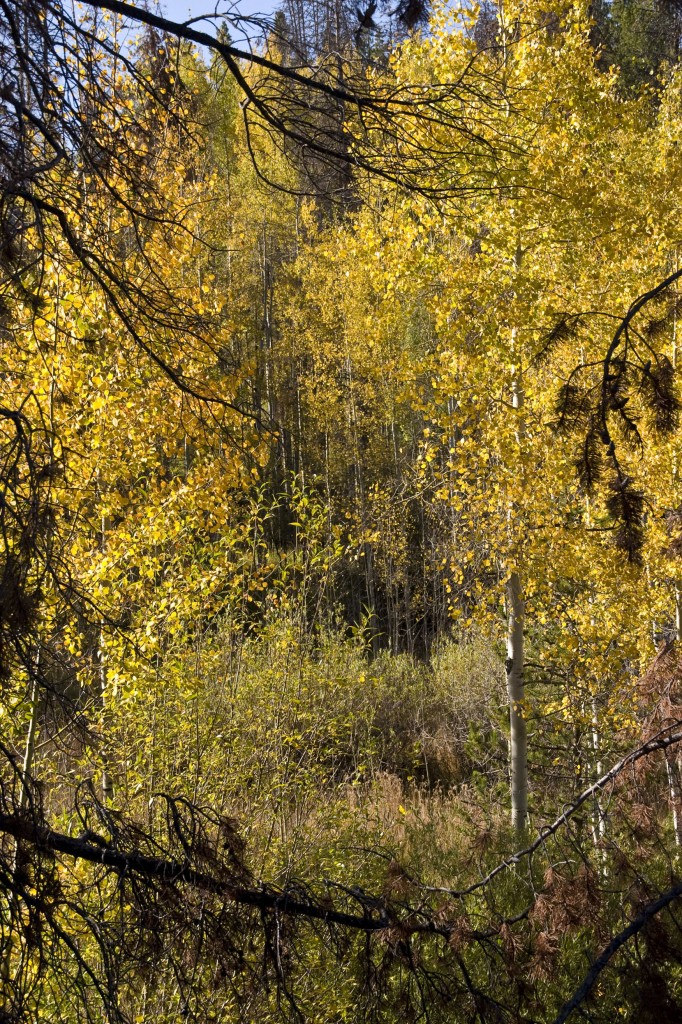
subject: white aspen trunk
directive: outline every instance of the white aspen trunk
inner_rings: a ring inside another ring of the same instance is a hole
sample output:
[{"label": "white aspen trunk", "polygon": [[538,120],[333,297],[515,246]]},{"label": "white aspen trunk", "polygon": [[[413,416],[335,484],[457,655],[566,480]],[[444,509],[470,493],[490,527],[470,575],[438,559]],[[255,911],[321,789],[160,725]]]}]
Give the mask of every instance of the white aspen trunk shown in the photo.
[{"label": "white aspen trunk", "polygon": [[27,780],[32,770],[34,758],[38,715],[38,689],[37,678],[34,678],[31,683],[30,700],[31,711],[22,764],[22,776],[19,794],[19,806],[22,811],[26,808],[28,801],[28,793]]},{"label": "white aspen trunk", "polygon": [[[104,726],[106,730],[107,676],[106,666],[104,660],[104,653],[103,646],[104,640],[103,631],[100,631],[98,658],[99,662],[100,687],[102,707],[102,713],[104,721]],[[108,769],[107,758],[108,758],[106,744],[105,744],[102,751],[103,759],[103,766],[101,779],[103,802],[110,805],[114,797],[114,786],[113,781]]]},{"label": "white aspen trunk", "polygon": [[[666,752],[666,768],[672,816],[673,828],[676,848],[682,847],[682,786],[680,776],[680,768],[678,756],[673,749],[669,748]],[[682,594],[677,586],[675,592],[675,636],[678,643],[682,638]]]},{"label": "white aspen trunk", "polygon": [[666,753],[666,767],[672,816],[675,844],[678,848],[682,846],[682,823],[680,820],[680,777],[679,764],[676,756],[668,750]]},{"label": "white aspen trunk", "polygon": [[[520,837],[525,831],[528,821],[528,789],[527,728],[525,714],[524,645],[525,606],[520,575],[515,569],[510,575],[506,589],[506,597],[508,626],[506,667],[510,720],[510,778],[512,827]],[[520,366],[514,365],[512,369],[511,392],[513,409],[519,411],[523,408],[524,396]],[[523,422],[519,416],[515,435],[520,445],[524,432]],[[517,272],[521,266],[522,252],[519,244],[514,259],[514,268]],[[516,359],[516,327],[513,327],[511,337],[512,358]]]},{"label": "white aspen trunk", "polygon": [[524,707],[524,619],[525,611],[520,578],[517,572],[511,572],[506,591],[508,626],[507,653],[507,688],[510,712],[510,762],[511,784],[511,813],[512,827],[521,834],[527,826],[528,805],[527,730]]},{"label": "white aspen trunk", "polygon": [[272,271],[268,249],[267,226],[264,220],[263,227],[263,320],[264,350],[264,377],[268,418],[271,425],[275,420],[273,384],[272,350],[273,346],[273,304],[274,290],[272,280]]},{"label": "white aspen trunk", "polygon": [[[96,655],[98,664],[103,733],[106,731],[106,707],[108,696],[108,685],[104,651],[104,633],[103,624],[100,625],[99,644]],[[113,781],[108,769],[108,763],[107,746],[105,741],[102,750],[103,767],[101,780],[103,801],[105,805],[112,803],[114,796],[114,788]],[[101,549],[104,553],[106,542],[106,520],[102,516],[101,525]],[[185,435],[185,463],[187,468],[187,439]]]},{"label": "white aspen trunk", "polygon": [[[595,779],[599,779],[603,773],[600,751],[600,741],[598,711],[596,700],[592,698],[591,737],[593,756],[593,775]],[[605,818],[598,795],[593,802],[593,821],[592,830],[595,847],[599,848],[605,833]],[[604,866],[602,857],[602,869]]]}]

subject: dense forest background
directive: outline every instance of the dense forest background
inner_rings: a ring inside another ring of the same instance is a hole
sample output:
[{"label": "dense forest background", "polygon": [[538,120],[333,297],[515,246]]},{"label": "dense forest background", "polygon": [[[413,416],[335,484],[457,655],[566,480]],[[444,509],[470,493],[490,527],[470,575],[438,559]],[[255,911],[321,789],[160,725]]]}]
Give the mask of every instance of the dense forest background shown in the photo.
[{"label": "dense forest background", "polygon": [[682,1014],[682,795],[678,746],[682,736],[682,501],[678,334],[682,191],[682,11],[664,0],[499,3],[360,9],[344,0],[287,0],[248,51],[231,42],[256,22],[223,21],[212,47],[153,13],[95,1],[76,14],[61,5],[0,3],[0,629],[2,793],[0,800],[0,1021],[457,1021],[678,1021]]}]

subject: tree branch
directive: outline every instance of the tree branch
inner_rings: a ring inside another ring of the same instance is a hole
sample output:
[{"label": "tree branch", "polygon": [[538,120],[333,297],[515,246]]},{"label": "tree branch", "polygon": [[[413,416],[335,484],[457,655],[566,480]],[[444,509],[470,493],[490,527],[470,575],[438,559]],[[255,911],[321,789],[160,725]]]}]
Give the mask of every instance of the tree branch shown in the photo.
[{"label": "tree branch", "polygon": [[682,883],[670,889],[645,907],[630,924],[613,938],[600,955],[593,963],[580,986],[562,1008],[552,1024],[564,1024],[574,1011],[585,1001],[596,981],[613,957],[626,942],[644,928],[647,923],[670,904],[682,896]]}]

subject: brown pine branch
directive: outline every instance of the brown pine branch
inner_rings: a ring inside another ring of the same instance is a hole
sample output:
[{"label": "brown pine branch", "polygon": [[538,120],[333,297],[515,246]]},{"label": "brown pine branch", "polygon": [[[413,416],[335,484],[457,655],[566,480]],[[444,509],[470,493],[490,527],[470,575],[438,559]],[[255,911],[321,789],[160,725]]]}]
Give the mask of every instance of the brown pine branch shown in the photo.
[{"label": "brown pine branch", "polygon": [[562,1007],[552,1024],[564,1024],[575,1010],[585,1001],[598,978],[618,951],[634,936],[640,932],[652,919],[673,902],[682,896],[682,883],[671,888],[649,904],[631,921],[629,925],[616,935],[612,939],[593,963],[580,986]]}]

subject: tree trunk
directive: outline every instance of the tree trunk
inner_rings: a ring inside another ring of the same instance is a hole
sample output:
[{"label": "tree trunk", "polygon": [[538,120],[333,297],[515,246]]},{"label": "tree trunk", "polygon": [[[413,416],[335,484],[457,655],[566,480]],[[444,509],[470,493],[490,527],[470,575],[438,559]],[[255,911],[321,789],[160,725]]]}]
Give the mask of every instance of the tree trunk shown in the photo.
[{"label": "tree trunk", "polygon": [[680,792],[681,788],[680,783],[680,775],[679,766],[677,758],[673,752],[666,750],[666,766],[672,815],[675,844],[678,847],[682,846],[682,825],[680,811]]},{"label": "tree trunk", "polygon": [[[667,748],[666,753],[666,766],[675,842],[676,847],[682,847],[682,786],[680,776],[680,767],[678,757],[674,750]],[[675,634],[678,644],[682,638],[682,594],[677,586],[675,591],[676,607],[675,623],[676,627]]]},{"label": "tree trunk", "polygon": [[[40,648],[37,650],[34,674],[29,686],[30,716],[22,763],[22,776],[19,783],[18,806],[19,814],[25,811],[29,804],[29,792],[28,781],[33,769],[39,709],[38,675],[40,667]],[[5,950],[0,965],[0,999],[10,1000],[10,995],[12,968],[13,944],[10,940]],[[15,839],[12,861],[12,875],[16,878],[21,870],[22,853],[20,838]],[[12,909],[16,897],[9,895],[9,902]]]},{"label": "tree trunk", "polygon": [[[107,670],[105,661],[104,642],[104,626],[101,622],[96,656],[99,678],[102,721],[102,734],[106,736],[107,722],[106,706],[108,698],[108,689]],[[101,752],[103,766],[101,780],[103,801],[105,805],[112,803],[114,796],[114,784],[109,771],[107,747],[106,741],[102,747]],[[101,551],[105,552],[107,523],[104,516],[101,520]],[[186,473],[187,473],[187,454],[185,454]]]},{"label": "tree trunk", "polygon": [[528,804],[527,730],[524,714],[524,621],[525,610],[519,574],[515,571],[510,574],[506,592],[508,627],[507,654],[506,668],[507,672],[507,687],[510,711],[510,760],[511,782],[511,809],[512,827],[521,834],[527,826]]},{"label": "tree trunk", "polygon": [[[592,830],[593,840],[600,862],[600,870],[603,878],[607,877],[605,851],[602,846],[606,830],[605,812],[601,804],[599,794],[595,794],[592,810]],[[592,697],[591,739],[593,758],[593,768],[592,772],[593,780],[601,778],[603,771],[600,753],[601,747],[598,708],[596,698]]]},{"label": "tree trunk", "polygon": [[[511,824],[520,837],[527,827],[528,805],[527,729],[525,718],[524,663],[524,633],[525,607],[520,576],[516,568],[510,575],[506,589],[508,629],[506,670],[510,717]],[[513,408],[520,412],[524,403],[524,393],[520,365],[513,365],[512,370],[511,391]],[[517,416],[517,442],[521,445],[524,434],[523,418]],[[522,252],[519,244],[514,260],[514,267],[517,272],[521,265]],[[516,358],[516,329],[514,326],[511,337],[512,358]]]},{"label": "tree trunk", "polygon": [[[32,771],[33,767],[38,716],[38,688],[37,677],[31,681],[30,704],[31,710],[22,766],[22,777],[20,785],[19,804],[21,811],[25,810],[28,803],[28,792],[27,781]],[[38,670],[36,665],[36,675]]]}]

